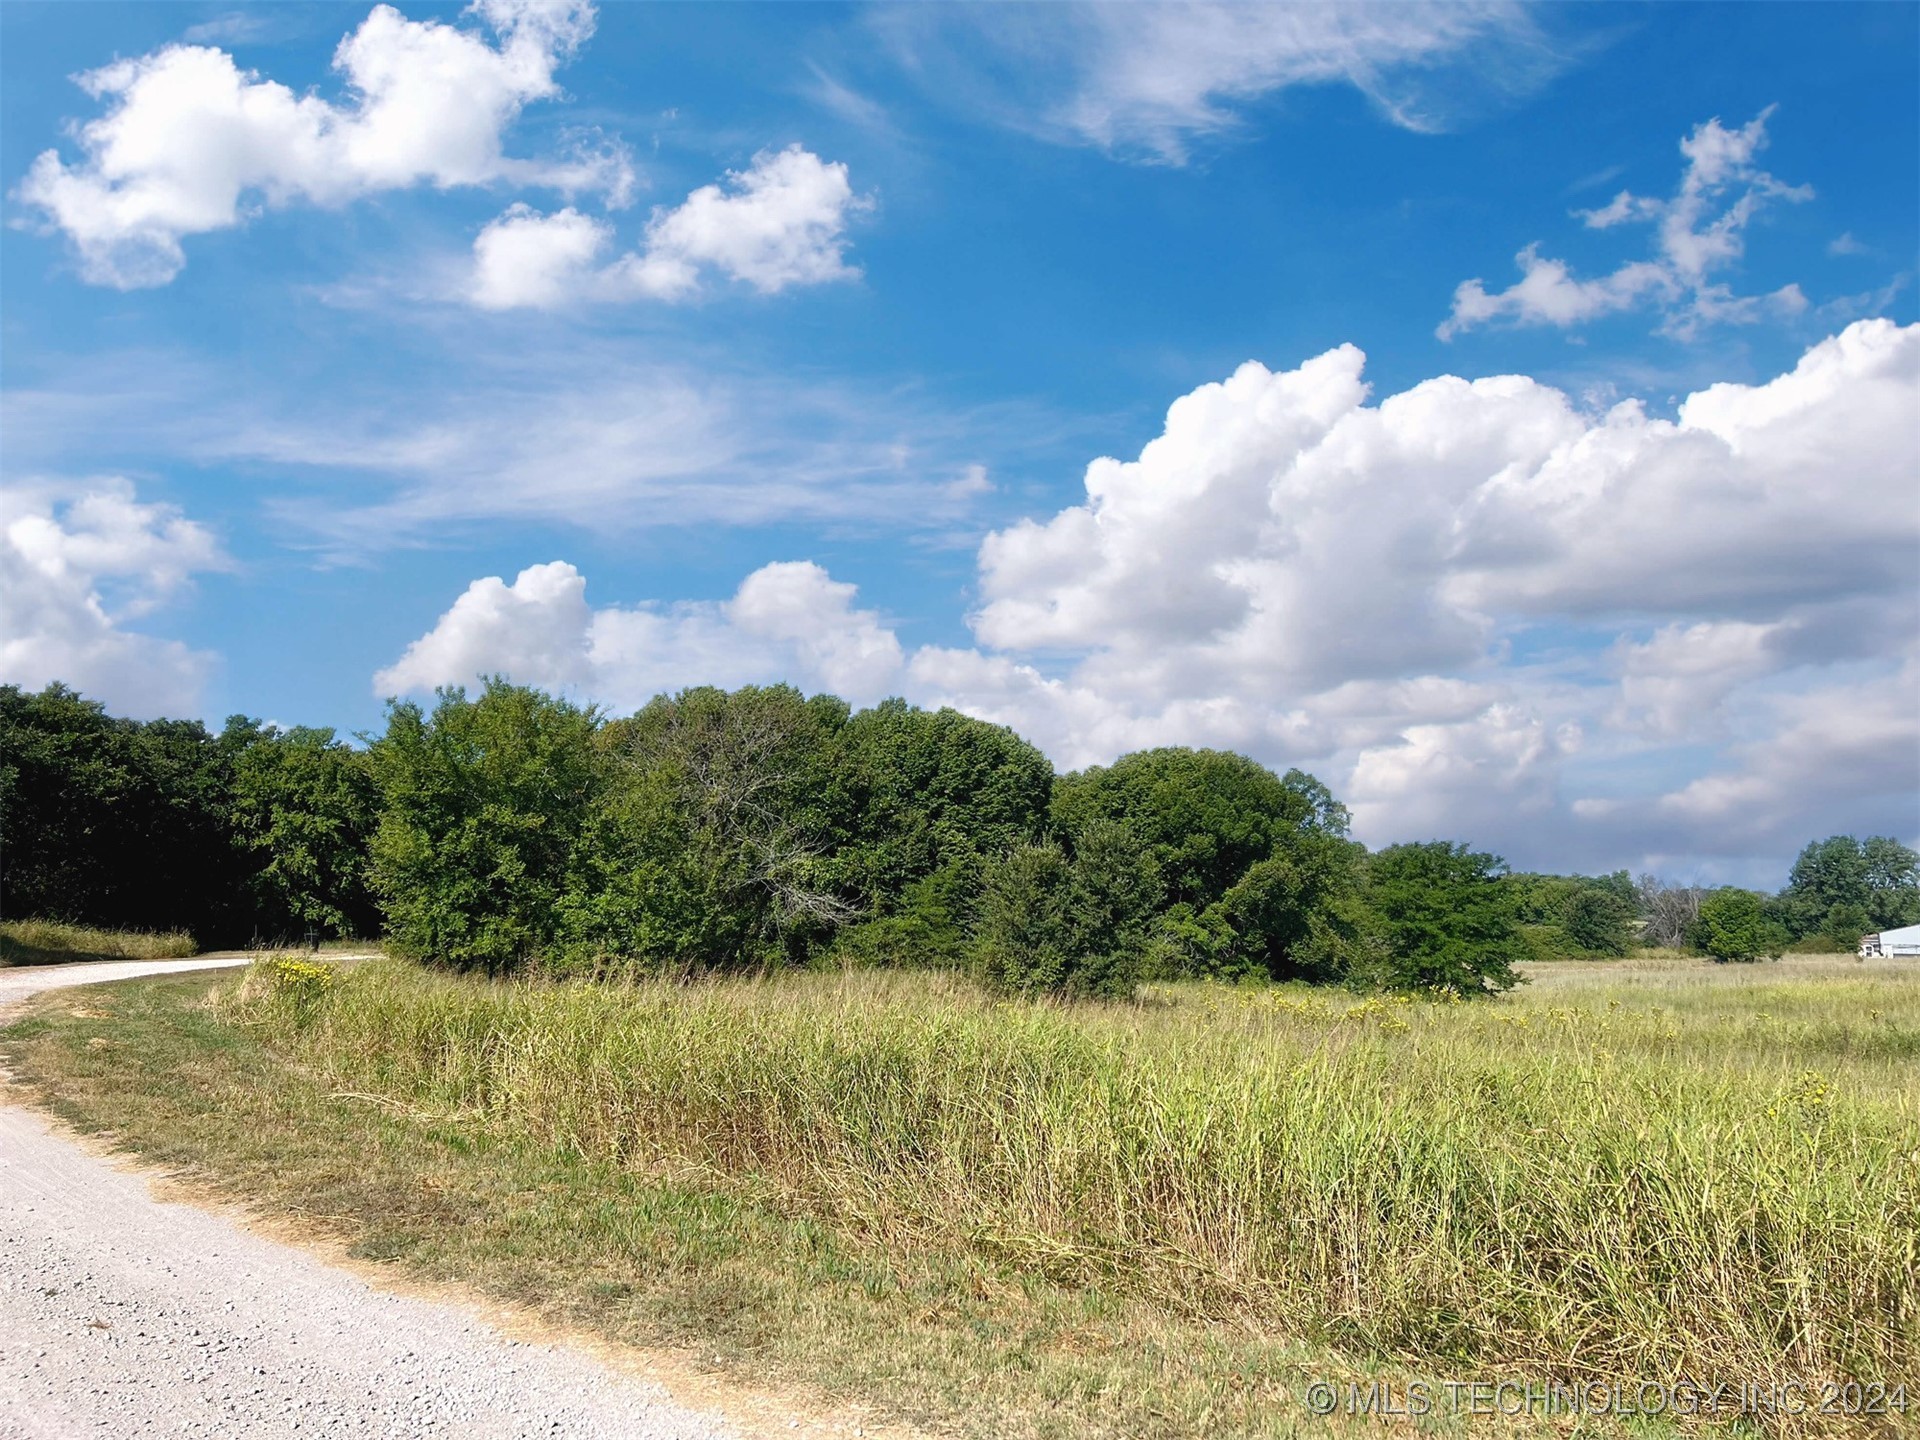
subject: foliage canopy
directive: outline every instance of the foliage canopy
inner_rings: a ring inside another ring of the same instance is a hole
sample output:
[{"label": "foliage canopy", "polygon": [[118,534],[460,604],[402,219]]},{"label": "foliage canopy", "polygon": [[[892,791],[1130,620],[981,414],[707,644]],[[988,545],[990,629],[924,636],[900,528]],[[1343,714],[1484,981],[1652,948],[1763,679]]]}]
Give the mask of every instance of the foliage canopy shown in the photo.
[{"label": "foliage canopy", "polygon": [[1382,979],[1389,988],[1437,991],[1467,996],[1509,989],[1518,981],[1512,966],[1527,956],[1517,923],[1517,901],[1513,889],[1501,883],[1504,867],[1498,856],[1470,850],[1466,845],[1437,841],[1392,846],[1371,858],[1371,895],[1385,932],[1386,954]]},{"label": "foliage canopy", "polygon": [[119,719],[69,689],[0,687],[0,902],[7,915],[114,928],[188,930],[204,945],[384,931],[395,951],[455,968],[576,975],[762,970],[790,966],[959,966],[1008,991],[1119,996],[1157,978],[1282,979],[1478,996],[1511,987],[1523,957],[1617,957],[1637,942],[1691,945],[1723,959],[1752,959],[1814,934],[1851,946],[1864,929],[1920,920],[1920,856],[1891,838],[1834,836],[1806,847],[1779,897],[1669,885],[1650,877],[1510,874],[1500,858],[1445,840],[1394,846],[1373,856],[1348,835],[1348,812],[1317,779],[1224,751],[1161,747],[1060,777],[1039,750],[1003,726],[894,699],[864,711],[784,685],[685,689],[621,718],[494,677],[477,690],[443,689],[431,705],[390,703],[384,733],[352,746],[325,729],[282,729],[236,715],[216,734],[197,721]]},{"label": "foliage canopy", "polygon": [[1695,943],[1701,951],[1719,962],[1752,962],[1768,956],[1777,956],[1786,939],[1784,932],[1768,918],[1763,898],[1753,892],[1728,886],[1703,898],[1696,923]]}]

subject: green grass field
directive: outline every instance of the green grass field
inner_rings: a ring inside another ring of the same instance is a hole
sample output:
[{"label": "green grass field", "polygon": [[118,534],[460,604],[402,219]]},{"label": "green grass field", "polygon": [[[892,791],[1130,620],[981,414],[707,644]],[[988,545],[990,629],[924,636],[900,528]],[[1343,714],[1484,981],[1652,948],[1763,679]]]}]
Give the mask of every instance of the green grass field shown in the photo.
[{"label": "green grass field", "polygon": [[[986,1435],[1321,1435],[1352,1428],[1304,1412],[1301,1390],[1312,1378],[1681,1380],[1761,1385],[1920,1381],[1920,970],[1907,962],[1801,957],[1749,968],[1670,960],[1533,966],[1530,986],[1493,1003],[1445,1006],[1292,988],[1163,987],[1134,1005],[1070,1007],[999,1001],[939,974],[879,972],[627,988],[485,984],[384,961],[349,967],[264,963],[242,979],[125,988],[104,1020],[54,999],[5,1036],[10,1060],[68,1116],[267,1204],[317,1213],[357,1246],[633,1341],[698,1342],[719,1361],[853,1395],[933,1427]],[[1768,1434],[1898,1434],[1905,1422],[1811,1415],[1748,1426]],[[1552,1434],[1666,1434],[1669,1425],[1557,1421],[1495,1427]]]},{"label": "green grass field", "polygon": [[198,952],[194,939],[183,931],[161,932],[104,930],[44,920],[0,920],[0,967],[49,965],[97,960],[146,960],[190,957]]}]

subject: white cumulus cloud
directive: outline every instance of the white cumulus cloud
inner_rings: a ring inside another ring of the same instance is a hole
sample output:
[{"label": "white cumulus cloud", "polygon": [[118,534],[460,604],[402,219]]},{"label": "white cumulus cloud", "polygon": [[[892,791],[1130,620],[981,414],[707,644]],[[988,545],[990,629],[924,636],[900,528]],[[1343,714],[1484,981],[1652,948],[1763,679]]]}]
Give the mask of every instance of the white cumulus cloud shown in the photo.
[{"label": "white cumulus cloud", "polygon": [[[1435,835],[1475,839],[1531,864],[1637,866],[1680,856],[1731,878],[1765,873],[1809,835],[1870,827],[1912,836],[1920,813],[1920,599],[1912,564],[1920,548],[1920,327],[1864,320],[1808,350],[1794,369],[1762,385],[1715,385],[1688,398],[1672,420],[1650,418],[1636,401],[1590,415],[1560,391],[1524,376],[1438,377],[1374,401],[1360,352],[1347,345],[1280,373],[1253,363],[1174,402],[1163,430],[1132,460],[1100,458],[1087,467],[1083,502],[991,534],[981,545],[973,646],[904,647],[887,623],[814,565],[772,565],[750,576],[730,602],[589,610],[579,573],[560,565],[477,584],[381,683],[413,689],[495,668],[631,705],[675,685],[789,679],[865,702],[890,691],[1011,725],[1071,768],[1157,744],[1213,745],[1315,770],[1353,804],[1358,832],[1372,844]],[[554,631],[501,621],[509,589],[551,614]],[[458,656],[415,665],[415,652]]]},{"label": "white cumulus cloud", "polygon": [[83,486],[11,485],[0,491],[0,606],[5,612],[5,635],[0,640],[0,680],[35,690],[58,680],[108,703],[117,712],[141,717],[194,714],[217,657],[128,627],[188,587],[194,574],[231,568],[214,534],[168,505],[138,502],[132,484],[117,478]]},{"label": "white cumulus cloud", "polygon": [[85,279],[126,289],[166,284],[185,266],[182,238],[237,226],[256,210],[306,203],[333,207],[374,192],[425,184],[443,188],[507,181],[576,192],[603,191],[622,204],[633,180],[625,154],[608,147],[561,159],[527,160],[505,154],[505,134],[526,104],[557,95],[556,69],[591,34],[595,10],[587,0],[479,0],[469,9],[494,32],[491,41],[474,29],[408,19],[389,5],[378,5],[338,47],[332,61],[348,92],[339,104],[242,69],[226,51],[204,45],[177,44],[85,73],[77,81],[107,112],[74,128],[83,158],[71,164],[52,148],[38,155],[15,193],[74,245]]},{"label": "white cumulus cloud", "polygon": [[483,229],[474,244],[473,302],[485,309],[552,308],[573,298],[600,252],[608,245],[612,227],[571,207],[546,216],[523,203],[517,203]]},{"label": "white cumulus cloud", "polygon": [[1590,229],[1609,229],[1629,223],[1650,223],[1655,229],[1654,258],[1627,262],[1608,275],[1582,280],[1564,262],[1540,255],[1538,244],[1529,244],[1515,257],[1523,277],[1505,290],[1490,293],[1479,277],[1457,286],[1450,316],[1436,331],[1444,340],[1473,327],[1503,321],[1518,325],[1575,326],[1604,315],[1652,305],[1661,310],[1663,331],[1685,338],[1708,323],[1750,323],[1768,314],[1793,315],[1807,309],[1807,299],[1795,283],[1763,296],[1741,296],[1713,276],[1743,258],[1746,229],[1771,201],[1803,202],[1814,197],[1811,186],[1784,183],[1757,165],[1773,106],[1744,126],[1728,130],[1716,116],[1699,126],[1679,143],[1686,164],[1676,193],[1662,200],[1622,191],[1606,206],[1576,213]]},{"label": "white cumulus cloud", "polygon": [[1782,626],[1742,621],[1703,621],[1663,625],[1645,640],[1627,638],[1618,645],[1620,692],[1616,718],[1625,725],[1637,725],[1658,736],[1710,735],[1724,726],[1724,701],[1741,685],[1778,667],[1781,661],[1772,644]]},{"label": "white cumulus cloud", "polygon": [[586,601],[586,578],[571,564],[556,561],[527,567],[509,584],[499,577],[478,579],[395,664],[376,673],[373,686],[378,694],[416,693],[501,673],[520,683],[581,693],[614,705],[635,708],[653,695],[692,684],[793,683],[869,703],[891,693],[903,671],[900,643],[876,612],[857,608],[855,586],[837,582],[811,562],[778,562],[752,572],[728,601],[594,609]]},{"label": "white cumulus cloud", "polygon": [[604,262],[601,257],[613,244],[613,226],[568,208],[546,216],[518,204],[484,228],[474,243],[473,302],[485,308],[551,308],[574,300],[681,299],[696,294],[709,271],[745,284],[762,294],[856,277],[859,272],[845,261],[848,220],[872,204],[854,193],[845,164],[825,161],[797,144],[756,154],[747,170],[729,173],[724,183],[701,186],[677,207],[655,209],[639,248]]},{"label": "white cumulus cloud", "polygon": [[510,585],[498,576],[475,580],[428,633],[412,643],[397,662],[374,676],[376,693],[393,694],[463,683],[494,673],[508,674],[522,683],[558,690],[571,689],[589,676],[584,643],[592,618],[585,600],[585,579],[569,564],[555,562],[527,567]]},{"label": "white cumulus cloud", "polygon": [[[1174,403],[1164,430],[1133,461],[1097,460],[1086,471],[1086,502],[987,537],[974,633],[992,655],[938,661],[948,695],[975,684],[1007,721],[1052,736],[1183,734],[1273,754],[1338,753],[1384,808],[1403,778],[1474,772],[1506,776],[1559,770],[1576,733],[1676,735],[1727,723],[1719,710],[1747,684],[1825,659],[1893,661],[1916,607],[1911,558],[1920,544],[1919,328],[1872,320],[1811,348],[1794,370],[1764,385],[1717,385],[1688,398],[1673,421],[1650,418],[1635,401],[1589,417],[1561,392],[1524,377],[1439,378],[1368,404],[1358,352],[1347,346],[1284,373],[1253,364]],[[1544,632],[1571,658],[1528,665],[1510,656]],[[1483,686],[1467,715],[1455,686],[1403,687],[1452,677]],[[1847,628],[1872,638],[1867,649],[1844,642]]]}]

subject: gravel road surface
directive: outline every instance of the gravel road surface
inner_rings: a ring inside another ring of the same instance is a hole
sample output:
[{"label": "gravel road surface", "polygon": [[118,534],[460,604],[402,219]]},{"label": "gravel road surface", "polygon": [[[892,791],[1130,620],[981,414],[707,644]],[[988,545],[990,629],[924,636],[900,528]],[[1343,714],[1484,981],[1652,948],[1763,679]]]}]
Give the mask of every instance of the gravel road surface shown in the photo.
[{"label": "gravel road surface", "polygon": [[[721,1416],[675,1405],[664,1392],[572,1348],[515,1342],[460,1306],[385,1293],[303,1251],[273,1242],[217,1214],[154,1199],[143,1179],[83,1150],[0,1092],[0,1438],[26,1440],[77,1437],[608,1437],[612,1440],[715,1440],[735,1433]],[[45,989],[244,963],[217,961],[124,962],[0,971],[0,1010]]]}]

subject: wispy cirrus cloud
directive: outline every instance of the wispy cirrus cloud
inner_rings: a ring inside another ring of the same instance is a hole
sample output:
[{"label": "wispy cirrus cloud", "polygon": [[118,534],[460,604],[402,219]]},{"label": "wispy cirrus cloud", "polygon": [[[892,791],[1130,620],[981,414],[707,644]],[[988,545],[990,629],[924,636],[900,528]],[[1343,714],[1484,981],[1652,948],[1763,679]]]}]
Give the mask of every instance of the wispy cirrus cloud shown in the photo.
[{"label": "wispy cirrus cloud", "polygon": [[997,6],[985,11],[895,7],[879,11],[876,19],[904,65],[933,88],[980,114],[1058,142],[1093,145],[1120,158],[1184,164],[1197,143],[1242,129],[1248,104],[1297,85],[1344,84],[1361,91],[1391,123],[1417,131],[1446,131],[1483,107],[1537,90],[1567,65],[1570,56],[1542,28],[1532,7],[1507,0],[1469,0],[1443,6],[1172,3]]},{"label": "wispy cirrus cloud", "polygon": [[265,16],[256,11],[233,11],[189,26],[180,34],[183,42],[195,45],[230,45],[257,42],[272,33],[272,27]]},{"label": "wispy cirrus cloud", "polygon": [[890,533],[941,546],[978,533],[983,509],[997,503],[986,462],[1010,434],[1030,451],[1088,431],[1099,419],[1068,419],[1025,401],[954,407],[915,383],[835,379],[752,363],[702,344],[658,343],[659,358],[636,357],[631,341],[591,337],[532,314],[514,345],[494,344],[495,317],[436,309],[434,351],[457,358],[399,385],[377,370],[321,394],[238,379],[226,361],[171,351],[93,357],[0,395],[10,474],[41,468],[122,468],[144,473],[216,469],[247,475],[244,494],[286,544],[338,564],[397,548],[455,543],[499,523],[575,527],[598,535],[811,522],[843,534]]}]

